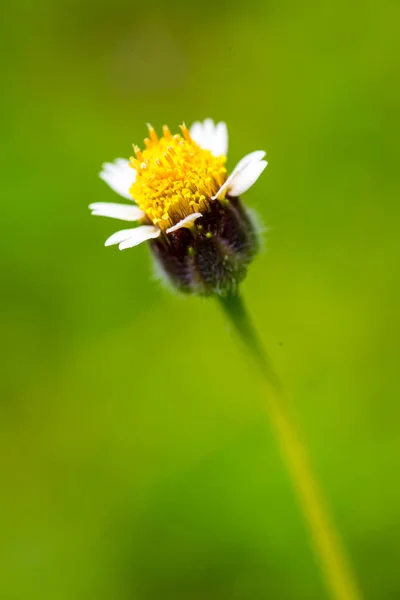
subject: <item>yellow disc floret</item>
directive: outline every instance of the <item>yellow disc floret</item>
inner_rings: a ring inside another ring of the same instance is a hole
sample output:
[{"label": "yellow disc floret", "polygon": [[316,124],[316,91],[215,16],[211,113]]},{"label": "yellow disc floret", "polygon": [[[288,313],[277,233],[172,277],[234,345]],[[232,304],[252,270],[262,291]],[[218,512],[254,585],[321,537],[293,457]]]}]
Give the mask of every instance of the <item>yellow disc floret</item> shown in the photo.
[{"label": "yellow disc floret", "polygon": [[149,137],[144,140],[145,148],[142,152],[138,147],[134,146],[136,158],[132,157],[130,161],[137,174],[135,183],[131,187],[130,192],[138,206],[144,211],[151,222],[164,231],[192,213],[199,212],[206,210],[212,196],[215,195],[226,179],[227,173],[225,166],[226,156],[215,157],[209,150],[204,150],[192,139],[186,125],[181,126],[182,135],[172,135],[167,127],[163,126],[163,136],[159,139],[154,129],[149,125]]}]

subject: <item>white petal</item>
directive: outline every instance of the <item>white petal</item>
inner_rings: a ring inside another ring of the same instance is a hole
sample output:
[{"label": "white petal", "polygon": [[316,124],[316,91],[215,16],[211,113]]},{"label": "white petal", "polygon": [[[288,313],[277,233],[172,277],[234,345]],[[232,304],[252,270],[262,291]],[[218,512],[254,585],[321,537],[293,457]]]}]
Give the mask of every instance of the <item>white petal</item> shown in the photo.
[{"label": "white petal", "polygon": [[260,151],[254,151],[250,153],[241,159],[237,164],[232,174],[233,175],[237,170],[241,170],[242,169],[252,162],[261,160],[265,157],[266,153],[267,152],[263,151],[259,150]]},{"label": "white petal", "polygon": [[202,147],[202,143],[203,127],[202,123],[195,121],[190,128],[190,134],[192,138],[198,145]]},{"label": "white petal", "polygon": [[[242,158],[236,166],[231,174],[219,190],[216,195],[211,198],[216,199],[220,197],[229,190],[229,193],[237,177],[251,164],[258,164],[264,157],[266,153],[263,151],[255,151]],[[262,170],[267,166],[265,165]]]},{"label": "white petal", "polygon": [[105,203],[99,202],[90,204],[89,207],[92,211],[93,215],[103,216],[128,221],[135,221],[139,220],[144,217],[144,212],[136,206],[132,205],[121,204],[113,203]]},{"label": "white petal", "polygon": [[228,134],[227,127],[225,122],[219,122],[216,126],[215,130],[214,139],[214,143],[213,147],[212,152],[215,156],[227,156],[228,148]]},{"label": "white petal", "polygon": [[190,133],[193,140],[202,148],[211,151],[213,155],[217,156],[226,155],[228,147],[228,137],[226,124],[222,122],[215,125],[212,119],[207,119],[203,122],[194,122],[190,129]]},{"label": "white petal", "polygon": [[122,250],[136,246],[145,241],[156,238],[161,234],[161,230],[153,226],[142,226],[135,229],[135,233],[130,236],[130,237],[119,244],[119,249]]},{"label": "white petal", "polygon": [[207,146],[208,141],[207,138],[207,132],[205,127],[203,123],[198,121],[193,123],[190,129],[190,134],[192,138],[200,147],[204,149],[208,149]]},{"label": "white petal", "polygon": [[136,228],[130,228],[132,229],[127,229],[118,231],[110,236],[105,242],[105,246],[110,246],[116,244],[118,244],[128,239],[133,235],[136,230]]},{"label": "white petal", "polygon": [[101,172],[99,174],[100,178],[106,182],[116,193],[128,199],[132,200],[129,190],[135,181],[136,177],[136,172],[130,165],[129,161],[125,159],[119,158],[114,161],[114,163],[103,163]]},{"label": "white petal", "polygon": [[234,197],[236,197],[242,194],[248,190],[257,180],[261,174],[268,164],[266,160],[262,160],[257,162],[254,162],[247,166],[234,180],[229,189],[229,194]]},{"label": "white petal", "polygon": [[203,127],[205,142],[205,147],[210,150],[213,142],[214,132],[214,127],[215,129],[214,121],[209,118],[204,120]]},{"label": "white petal", "polygon": [[148,239],[158,237],[161,231],[153,226],[141,226],[136,228],[121,230],[115,233],[108,238],[105,243],[105,246],[120,244],[120,250],[121,248],[121,243],[126,244],[124,243],[132,242],[131,246],[123,246],[126,247],[130,247],[138,244]]},{"label": "white petal", "polygon": [[181,228],[191,226],[189,225],[197,219],[203,216],[201,213],[193,213],[181,220],[175,225],[166,230],[167,234],[175,231]]}]

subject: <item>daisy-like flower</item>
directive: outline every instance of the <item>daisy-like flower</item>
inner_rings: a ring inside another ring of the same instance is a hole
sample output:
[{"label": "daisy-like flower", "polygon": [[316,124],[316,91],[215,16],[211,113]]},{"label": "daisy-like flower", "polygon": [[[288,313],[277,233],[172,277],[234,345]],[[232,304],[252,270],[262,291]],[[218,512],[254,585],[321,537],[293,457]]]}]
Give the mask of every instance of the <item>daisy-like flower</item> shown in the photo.
[{"label": "daisy-like flower", "polygon": [[189,130],[185,125],[180,126],[181,134],[172,135],[168,127],[163,126],[163,134],[160,138],[149,124],[149,137],[144,140],[145,149],[134,146],[135,156],[127,160],[119,158],[113,163],[104,163],[100,176],[116,193],[134,202],[130,204],[110,203],[94,203],[89,206],[93,214],[138,223],[136,227],[118,231],[106,240],[105,246],[117,245],[123,250],[147,241],[158,264],[172,284],[180,290],[205,295],[230,293],[244,277],[248,266],[258,249],[258,235],[255,225],[239,197],[253,185],[267,165],[264,151],[256,151],[244,156],[229,176],[226,168],[228,137],[226,123],[215,124],[210,118],[201,123],[196,121]]}]

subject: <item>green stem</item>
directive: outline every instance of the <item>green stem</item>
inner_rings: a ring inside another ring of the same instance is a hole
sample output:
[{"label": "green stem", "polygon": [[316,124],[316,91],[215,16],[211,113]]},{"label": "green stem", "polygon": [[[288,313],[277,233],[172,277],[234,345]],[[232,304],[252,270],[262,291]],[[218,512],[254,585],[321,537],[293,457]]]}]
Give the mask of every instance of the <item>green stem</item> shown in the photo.
[{"label": "green stem", "polygon": [[270,384],[277,389],[281,391],[281,385],[279,380],[273,369],[272,363],[264,350],[263,346],[243,301],[239,293],[232,293],[226,296],[219,296],[218,298],[225,313],[235,328],[251,359],[254,362],[264,378],[267,378]]},{"label": "green stem", "polygon": [[225,313],[233,325],[260,377],[261,386],[265,397],[267,410],[277,438],[304,516],[308,525],[314,548],[328,591],[334,600],[360,600],[361,596],[353,573],[348,562],[338,534],[328,515],[328,511],[314,474],[303,442],[290,413],[289,406],[285,399],[280,382],[267,355],[241,298],[237,292],[219,299]]}]

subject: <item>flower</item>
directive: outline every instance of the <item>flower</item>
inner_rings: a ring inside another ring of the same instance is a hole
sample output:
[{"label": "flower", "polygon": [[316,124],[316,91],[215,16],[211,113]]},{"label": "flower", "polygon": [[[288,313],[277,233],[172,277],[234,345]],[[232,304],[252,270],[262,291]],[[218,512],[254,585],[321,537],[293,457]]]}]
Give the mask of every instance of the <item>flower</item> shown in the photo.
[{"label": "flower", "polygon": [[267,165],[264,151],[256,151],[244,156],[229,176],[226,168],[228,137],[226,123],[215,124],[210,118],[202,122],[195,122],[190,129],[181,124],[181,134],[172,135],[168,127],[163,126],[163,135],[159,138],[152,126],[148,125],[149,137],[144,140],[145,149],[134,146],[135,156],[127,160],[119,158],[113,163],[104,163],[100,176],[113,190],[135,204],[96,203],[90,204],[91,214],[140,223],[136,227],[116,232],[105,241],[106,246],[118,244],[121,251],[149,240],[152,252],[165,275],[179,290],[205,295],[226,293],[236,287],[246,274],[247,268],[258,248],[258,237],[255,224],[238,197],[253,185]]}]

